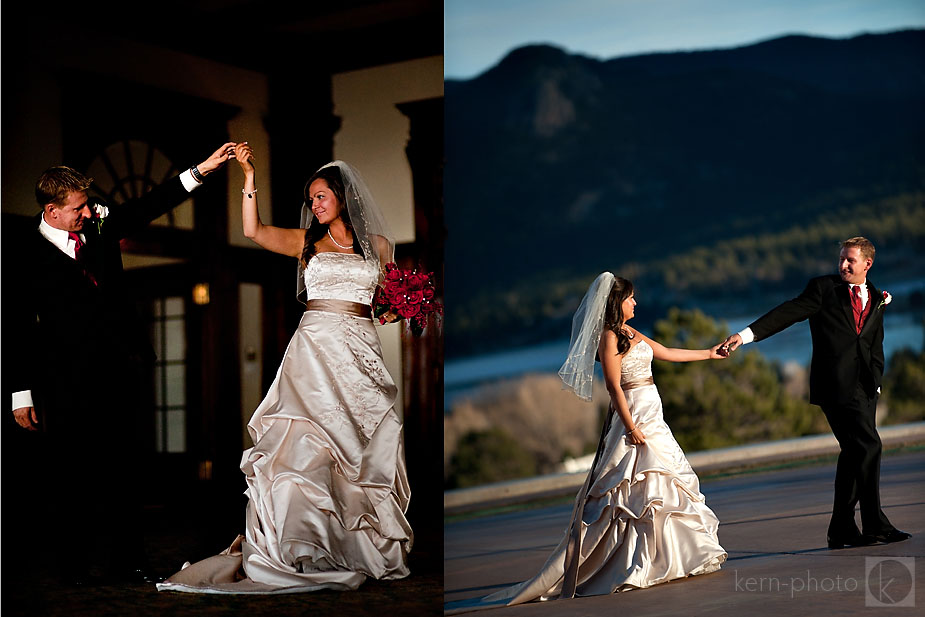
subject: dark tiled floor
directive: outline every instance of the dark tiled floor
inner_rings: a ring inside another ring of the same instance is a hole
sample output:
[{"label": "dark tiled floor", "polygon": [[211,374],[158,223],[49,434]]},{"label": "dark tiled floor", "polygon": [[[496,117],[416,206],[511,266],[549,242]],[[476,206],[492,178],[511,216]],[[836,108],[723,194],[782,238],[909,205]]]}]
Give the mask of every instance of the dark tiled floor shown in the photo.
[{"label": "dark tiled floor", "polygon": [[[80,459],[66,465],[47,463],[51,460],[42,442],[14,426],[11,418],[2,428],[2,513],[0,529],[0,611],[4,617],[26,616],[79,617],[222,615],[325,616],[347,617],[371,615],[385,617],[384,613],[413,616],[442,614],[443,590],[443,544],[442,489],[428,491],[418,487],[439,487],[441,468],[417,463],[408,469],[413,495],[407,516],[416,537],[409,559],[410,577],[397,581],[367,580],[358,590],[346,592],[325,591],[275,596],[225,596],[157,591],[154,585],[114,585],[76,588],[71,581],[78,566],[99,558],[99,540],[83,530],[67,538],[58,530],[74,520],[81,503],[98,503],[125,489],[112,481],[108,473]],[[136,469],[134,485],[143,487],[143,499],[146,504],[143,518],[145,547],[151,572],[165,578],[180,569],[185,561],[194,562],[222,551],[243,531],[246,503],[244,479],[234,460],[216,466],[213,481],[181,484],[174,468]],[[104,509],[91,520],[113,528]],[[117,491],[103,496],[99,491]]]},{"label": "dark tiled floor", "polygon": [[[290,615],[382,616],[384,612],[409,616],[442,614],[443,588],[443,547],[442,518],[436,516],[429,527],[409,516],[416,537],[410,557],[411,576],[399,581],[367,580],[357,591],[341,592],[331,591],[275,596],[228,596],[158,592],[153,585],[111,585],[77,588],[68,582],[75,561],[83,558],[89,537],[55,543],[46,538],[56,549],[40,548],[41,543],[28,540],[30,534],[18,532],[15,503],[4,490],[2,553],[2,591],[0,595],[0,611],[5,616],[59,616],[78,617],[208,615],[286,616]],[[176,508],[146,508],[146,547],[152,571],[164,577],[178,570],[185,560],[194,561],[221,551],[234,540],[236,520],[243,519],[243,506],[240,517],[208,523],[179,514]]]}]

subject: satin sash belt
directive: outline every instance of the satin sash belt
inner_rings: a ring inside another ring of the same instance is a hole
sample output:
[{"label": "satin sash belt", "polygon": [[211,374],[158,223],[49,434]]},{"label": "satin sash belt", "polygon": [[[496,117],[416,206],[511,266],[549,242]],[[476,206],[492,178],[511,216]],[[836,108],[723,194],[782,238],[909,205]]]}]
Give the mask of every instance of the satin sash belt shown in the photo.
[{"label": "satin sash belt", "polygon": [[349,301],[329,299],[311,299],[306,304],[306,310],[315,310],[339,313],[371,319],[372,315],[371,306]]},{"label": "satin sash belt", "polygon": [[621,383],[621,390],[627,391],[644,386],[649,385],[654,385],[654,381],[653,377],[645,378]]}]

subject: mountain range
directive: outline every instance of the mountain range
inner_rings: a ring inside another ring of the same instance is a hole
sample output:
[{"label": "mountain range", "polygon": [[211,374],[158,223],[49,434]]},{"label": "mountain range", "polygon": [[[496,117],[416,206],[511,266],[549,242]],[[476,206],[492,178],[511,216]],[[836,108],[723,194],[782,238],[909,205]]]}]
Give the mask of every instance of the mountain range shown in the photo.
[{"label": "mountain range", "polygon": [[[857,211],[858,204],[873,204],[905,194],[905,213],[921,214],[925,174],[925,30],[908,30],[840,39],[792,35],[734,49],[652,54],[603,60],[568,52],[549,44],[516,48],[494,67],[473,79],[445,82],[446,354],[451,357],[542,339],[550,326],[528,305],[550,288],[560,295],[561,321],[566,322],[588,280],[604,269],[620,274],[623,267],[682,260],[684,255],[731,240],[775,234]],[[923,230],[908,244],[900,248],[908,252],[921,249]],[[838,248],[819,247],[834,260]],[[877,243],[895,239],[870,237]]]}]

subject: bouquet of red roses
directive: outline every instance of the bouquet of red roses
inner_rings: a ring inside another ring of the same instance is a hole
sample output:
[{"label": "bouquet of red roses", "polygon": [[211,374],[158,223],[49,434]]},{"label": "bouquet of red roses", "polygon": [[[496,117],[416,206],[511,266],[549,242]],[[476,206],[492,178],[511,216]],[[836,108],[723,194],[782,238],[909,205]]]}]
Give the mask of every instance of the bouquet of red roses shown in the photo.
[{"label": "bouquet of red roses", "polygon": [[407,319],[412,334],[420,337],[432,316],[441,315],[444,307],[438,302],[434,301],[435,289],[433,273],[423,273],[416,270],[399,269],[396,263],[388,263],[385,267],[386,273],[384,281],[377,289],[373,302],[374,315],[384,324],[389,321],[389,313],[397,319]]}]

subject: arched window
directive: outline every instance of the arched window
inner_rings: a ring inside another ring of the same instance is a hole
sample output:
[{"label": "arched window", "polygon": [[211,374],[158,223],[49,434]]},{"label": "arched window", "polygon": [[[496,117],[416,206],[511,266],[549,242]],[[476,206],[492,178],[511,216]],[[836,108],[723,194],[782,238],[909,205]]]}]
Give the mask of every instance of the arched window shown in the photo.
[{"label": "arched window", "polygon": [[[142,195],[151,189],[181,172],[164,153],[149,143],[137,140],[124,140],[106,146],[93,160],[87,169],[87,174],[95,180],[91,188],[108,203],[121,203]],[[194,228],[193,200],[189,199],[152,222],[152,225],[190,230]]]}]

